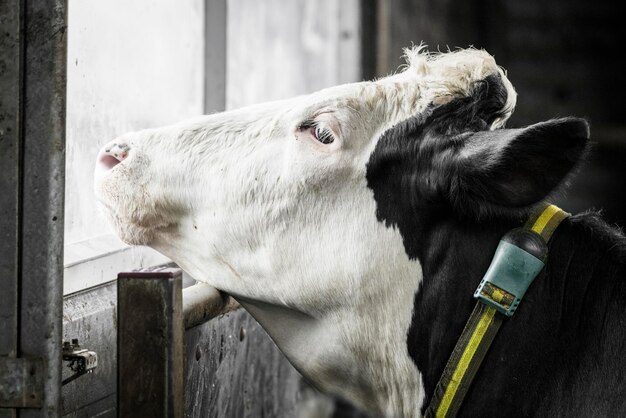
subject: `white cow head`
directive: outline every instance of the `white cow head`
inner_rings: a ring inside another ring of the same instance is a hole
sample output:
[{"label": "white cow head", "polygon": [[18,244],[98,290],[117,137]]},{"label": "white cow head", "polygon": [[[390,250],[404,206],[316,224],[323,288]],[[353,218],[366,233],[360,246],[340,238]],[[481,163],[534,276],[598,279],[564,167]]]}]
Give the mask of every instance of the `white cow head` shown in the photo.
[{"label": "white cow head", "polygon": [[[232,294],[256,317],[295,366],[314,383],[375,412],[396,416],[417,416],[423,397],[421,374],[407,353],[406,341],[415,295],[422,278],[422,266],[392,216],[395,204],[404,199],[416,207],[447,201],[454,212],[463,212],[465,204],[483,203],[487,210],[466,209],[476,215],[498,206],[484,197],[490,186],[480,169],[462,170],[466,167],[498,168],[522,135],[484,134],[502,127],[514,109],[516,94],[503,72],[488,53],[473,49],[430,55],[417,48],[407,52],[408,64],[402,72],[374,81],[337,86],[309,95],[206,116],[167,127],[126,134],[104,147],[97,160],[95,189],[118,235],[127,243],[151,246],[171,258],[197,279]],[[523,190],[526,179],[504,168],[511,181],[494,189],[494,195],[511,198],[501,206],[526,207],[538,201],[560,181],[570,164],[534,193]],[[409,189],[403,198],[385,190],[385,178],[401,168],[410,170],[392,180]],[[410,145],[417,128],[423,141]],[[529,132],[550,130],[541,126]]]}]

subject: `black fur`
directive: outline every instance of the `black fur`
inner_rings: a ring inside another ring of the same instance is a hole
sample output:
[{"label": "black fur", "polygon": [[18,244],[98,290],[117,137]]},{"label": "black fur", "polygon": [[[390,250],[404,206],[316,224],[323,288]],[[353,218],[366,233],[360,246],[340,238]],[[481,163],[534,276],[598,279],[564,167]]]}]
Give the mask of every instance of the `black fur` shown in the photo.
[{"label": "black fur", "polygon": [[[594,213],[574,216],[561,225],[550,244],[546,267],[530,288],[514,317],[504,324],[472,386],[459,416],[471,417],[506,416],[520,417],[535,416],[594,416],[601,417],[620,416],[619,412],[626,410],[625,358],[626,342],[626,239],[605,224]],[[423,259],[424,281],[415,299],[413,323],[407,337],[409,351],[423,375],[428,401],[450,354],[475,303],[472,294],[487,268],[499,239],[507,230],[518,225],[495,220],[486,224],[471,224],[467,221],[447,220],[430,229],[429,235],[421,237],[429,247]]]},{"label": "black fur", "polygon": [[[500,238],[509,230],[521,225],[532,206],[553,191],[585,154],[588,129],[585,122],[577,119],[563,119],[516,130],[480,131],[490,124],[489,112],[497,112],[506,99],[492,80],[477,86],[476,96],[435,107],[400,124],[383,135],[368,164],[367,180],[377,202],[377,215],[380,221],[399,228],[408,256],[422,263],[424,279],[415,299],[413,321],[407,336],[409,352],[422,374],[426,391],[426,408],[435,385],[475,303],[472,294],[487,268]],[[514,317],[504,324],[468,394],[460,415],[465,417],[588,416],[600,417],[621,416],[626,410],[626,284],[626,239],[605,224],[594,213],[571,217],[560,226],[551,242],[546,266],[529,290]]]},{"label": "black fur", "polygon": [[[588,125],[583,119],[565,118],[539,123],[525,128],[484,131],[493,119],[485,113],[492,112],[497,103],[501,108],[507,100],[501,88],[493,86],[501,79],[492,77],[478,84],[471,97],[454,100],[446,105],[431,108],[397,125],[383,134],[370,158],[367,174],[368,182],[375,194],[379,191],[389,196],[389,188],[401,191],[398,195],[402,202],[389,201],[388,196],[375,196],[378,203],[379,217],[391,223],[394,217],[386,213],[396,211],[401,206],[414,210],[426,209],[430,212],[453,209],[457,215],[474,217],[522,214],[552,191],[576,165],[586,151],[589,133]],[[488,91],[494,91],[495,99],[488,95]]]}]

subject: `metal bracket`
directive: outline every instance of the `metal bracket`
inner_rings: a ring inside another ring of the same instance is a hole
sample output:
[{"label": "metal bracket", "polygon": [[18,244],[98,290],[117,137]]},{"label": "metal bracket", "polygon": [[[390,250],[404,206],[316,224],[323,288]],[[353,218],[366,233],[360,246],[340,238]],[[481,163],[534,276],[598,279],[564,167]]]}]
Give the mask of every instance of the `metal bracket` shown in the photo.
[{"label": "metal bracket", "polygon": [[64,361],[69,362],[68,367],[75,373],[62,381],[62,386],[87,373],[91,373],[97,366],[97,356],[96,352],[83,348],[79,344],[77,339],[72,339],[72,342],[65,341],[63,345],[62,356]]},{"label": "metal bracket", "polygon": [[41,408],[43,405],[43,384],[44,362],[42,358],[24,358],[0,357],[0,408]]}]

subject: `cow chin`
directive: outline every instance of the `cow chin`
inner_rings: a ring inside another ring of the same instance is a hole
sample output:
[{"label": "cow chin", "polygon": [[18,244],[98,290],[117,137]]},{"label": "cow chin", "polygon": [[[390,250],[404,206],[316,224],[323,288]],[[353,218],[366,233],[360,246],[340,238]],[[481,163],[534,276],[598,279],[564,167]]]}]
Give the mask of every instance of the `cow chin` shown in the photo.
[{"label": "cow chin", "polygon": [[155,228],[129,221],[127,217],[119,214],[114,210],[103,202],[102,201],[103,210],[116,236],[125,243],[131,245],[148,245],[155,240],[156,233]]},{"label": "cow chin", "polygon": [[117,236],[125,243],[131,245],[143,245],[148,246],[155,240],[156,232],[153,228],[148,228],[130,223],[117,222],[113,224]]}]

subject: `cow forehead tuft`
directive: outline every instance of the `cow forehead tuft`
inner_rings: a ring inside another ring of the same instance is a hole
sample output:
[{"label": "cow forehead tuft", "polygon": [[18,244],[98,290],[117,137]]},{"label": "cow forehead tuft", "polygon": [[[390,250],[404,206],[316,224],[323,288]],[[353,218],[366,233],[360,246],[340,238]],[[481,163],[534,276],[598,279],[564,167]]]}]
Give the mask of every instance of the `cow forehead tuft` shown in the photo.
[{"label": "cow forehead tuft", "polygon": [[439,72],[447,72],[449,76],[453,72],[463,73],[464,72],[473,79],[481,79],[494,72],[497,71],[498,67],[493,56],[483,50],[471,48],[445,52],[435,52],[427,51],[425,45],[422,45],[411,48],[404,49],[404,57],[406,61],[405,71],[416,72],[422,76],[427,76]]}]

